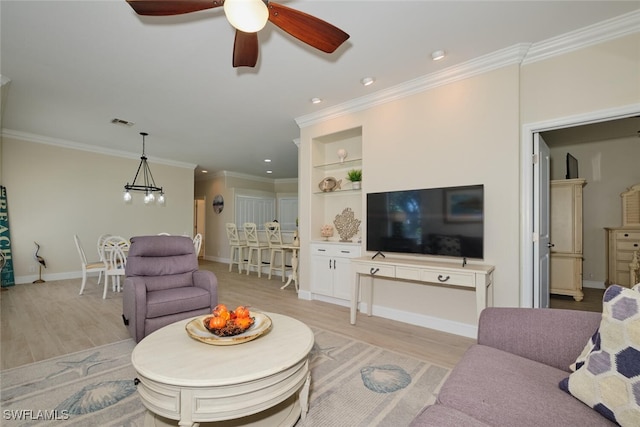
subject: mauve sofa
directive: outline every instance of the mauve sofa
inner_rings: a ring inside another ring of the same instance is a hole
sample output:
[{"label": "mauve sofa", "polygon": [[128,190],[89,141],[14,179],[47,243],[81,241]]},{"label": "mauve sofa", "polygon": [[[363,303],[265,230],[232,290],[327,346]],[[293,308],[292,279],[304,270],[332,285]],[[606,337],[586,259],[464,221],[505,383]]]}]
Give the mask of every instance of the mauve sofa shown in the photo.
[{"label": "mauve sofa", "polygon": [[578,357],[590,338],[600,325],[601,313],[554,309],[504,308],[487,308],[482,313],[479,320],[477,343],[468,349],[442,386],[435,404],[424,409],[413,421],[411,426],[463,427],[468,426],[506,426],[513,427],[568,426],[587,427],[616,425],[558,387],[559,382],[570,375],[569,367]]}]

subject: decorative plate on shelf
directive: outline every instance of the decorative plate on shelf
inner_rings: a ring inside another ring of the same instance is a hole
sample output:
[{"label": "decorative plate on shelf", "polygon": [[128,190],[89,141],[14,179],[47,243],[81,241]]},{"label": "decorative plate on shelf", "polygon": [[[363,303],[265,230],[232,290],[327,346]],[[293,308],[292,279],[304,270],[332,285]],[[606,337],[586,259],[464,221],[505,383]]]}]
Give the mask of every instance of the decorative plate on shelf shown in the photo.
[{"label": "decorative plate on shelf", "polygon": [[324,192],[330,192],[341,189],[341,186],[342,180],[336,180],[336,178],[332,177],[327,177],[322,180],[318,185],[319,189]]},{"label": "decorative plate on shelf", "polygon": [[255,320],[253,325],[244,332],[240,334],[232,336],[222,337],[217,336],[205,328],[203,321],[212,315],[205,315],[197,317],[186,324],[185,328],[188,335],[194,339],[212,345],[232,345],[244,343],[255,339],[269,331],[272,325],[271,319],[265,314],[258,312],[250,313]]}]

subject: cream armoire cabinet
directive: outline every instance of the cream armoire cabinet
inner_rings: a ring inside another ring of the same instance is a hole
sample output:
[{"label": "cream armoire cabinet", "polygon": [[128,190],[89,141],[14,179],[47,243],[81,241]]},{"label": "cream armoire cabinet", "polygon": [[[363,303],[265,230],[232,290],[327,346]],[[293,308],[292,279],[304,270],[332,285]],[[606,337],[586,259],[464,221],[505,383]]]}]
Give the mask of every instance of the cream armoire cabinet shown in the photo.
[{"label": "cream armoire cabinet", "polygon": [[571,296],[577,301],[581,301],[584,296],[582,289],[583,221],[583,187],[587,182],[582,179],[567,179],[563,180],[551,180],[550,185],[550,211],[551,215],[550,228],[550,241],[552,245],[550,257],[550,293],[554,294]]}]

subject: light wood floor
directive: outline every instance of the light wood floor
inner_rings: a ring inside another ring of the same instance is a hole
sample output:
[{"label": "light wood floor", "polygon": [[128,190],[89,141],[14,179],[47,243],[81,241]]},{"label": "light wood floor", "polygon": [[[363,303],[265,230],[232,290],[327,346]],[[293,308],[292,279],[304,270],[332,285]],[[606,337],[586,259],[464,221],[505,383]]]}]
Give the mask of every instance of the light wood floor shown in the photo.
[{"label": "light wood floor", "polygon": [[[109,288],[107,299],[102,300],[102,285],[96,285],[97,276],[89,279],[83,295],[79,297],[80,279],[18,285],[0,293],[0,369],[6,369],[130,338],[121,320],[122,306],[122,294],[113,293]],[[453,367],[464,352],[475,340],[390,320],[358,314],[357,325],[349,325],[349,308],[316,301],[299,300],[292,284],[284,290],[279,289],[282,284],[279,278],[268,280],[264,274],[259,280],[254,272],[249,276],[228,271],[228,265],[201,260],[201,268],[213,271],[219,279],[219,301],[233,307],[243,304],[262,311],[278,312],[298,319],[312,326],[339,333],[382,347],[387,348],[446,367]]]}]

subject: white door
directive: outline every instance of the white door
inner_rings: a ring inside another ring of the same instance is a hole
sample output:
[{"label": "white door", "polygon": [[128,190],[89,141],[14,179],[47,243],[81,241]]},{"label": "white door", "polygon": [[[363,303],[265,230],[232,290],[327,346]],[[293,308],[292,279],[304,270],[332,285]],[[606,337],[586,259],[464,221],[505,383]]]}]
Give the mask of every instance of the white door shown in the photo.
[{"label": "white door", "polygon": [[534,188],[533,221],[533,261],[534,265],[533,272],[533,306],[537,308],[549,308],[550,249],[551,245],[550,238],[550,206],[549,202],[550,174],[550,152],[549,148],[539,133],[534,133],[533,147],[534,151],[533,184]]},{"label": "white door", "polygon": [[205,221],[206,203],[204,198],[199,198],[194,200],[194,225],[193,236],[195,237],[196,234],[201,234],[202,238],[202,242],[199,256],[205,257],[205,235],[206,237],[205,228]]}]

